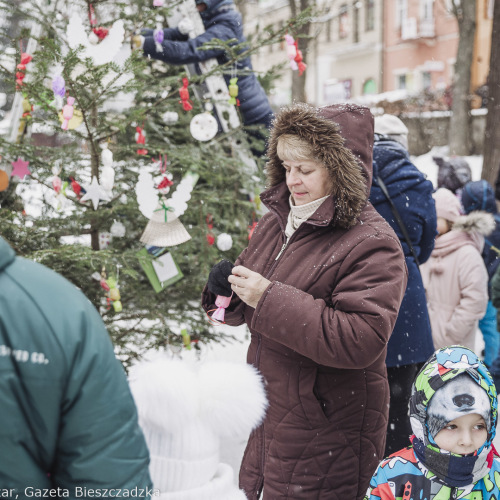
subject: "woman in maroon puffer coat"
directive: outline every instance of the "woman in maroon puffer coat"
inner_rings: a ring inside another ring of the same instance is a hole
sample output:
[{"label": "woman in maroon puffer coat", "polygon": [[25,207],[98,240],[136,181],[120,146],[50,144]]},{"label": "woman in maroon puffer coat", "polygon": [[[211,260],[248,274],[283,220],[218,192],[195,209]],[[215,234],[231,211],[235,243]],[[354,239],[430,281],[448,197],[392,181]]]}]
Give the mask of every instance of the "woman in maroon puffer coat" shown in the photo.
[{"label": "woman in maroon puffer coat", "polygon": [[386,345],[394,325],[406,285],[407,275],[404,257],[399,241],[390,227],[367,200],[371,182],[373,131],[373,117],[367,108],[345,104],[316,109],[299,103],[283,110],[275,120],[269,141],[267,173],[269,188],[260,197],[269,210],[258,223],[248,247],[242,252],[229,276],[220,262],[212,270],[201,300],[205,311],[213,310],[219,285],[225,282],[233,296],[225,317],[226,324],[234,325],[247,324],[252,334],[247,361],[257,367],[265,378],[269,404],[265,421],[250,437],[240,471],[240,486],[251,500],[260,498],[262,491],[264,500],[296,498],[304,499],[353,500],[364,497],[371,476],[383,454],[388,410],[388,390],[385,365]]}]

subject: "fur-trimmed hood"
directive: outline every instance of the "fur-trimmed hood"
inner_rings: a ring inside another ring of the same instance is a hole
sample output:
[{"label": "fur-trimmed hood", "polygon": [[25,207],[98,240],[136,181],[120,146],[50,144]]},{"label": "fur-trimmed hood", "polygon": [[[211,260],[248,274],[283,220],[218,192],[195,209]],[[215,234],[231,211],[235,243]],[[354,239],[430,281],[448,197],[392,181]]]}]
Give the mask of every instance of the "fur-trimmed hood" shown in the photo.
[{"label": "fur-trimmed hood", "polygon": [[338,104],[320,108],[315,108],[306,104],[300,103],[284,108],[275,118],[268,145],[267,181],[270,188],[276,187],[285,181],[285,170],[277,154],[278,137],[284,134],[295,134],[312,145],[316,158],[326,166],[334,187],[332,195],[334,205],[332,219],[334,224],[343,228],[349,228],[354,225],[367,201],[372,178],[373,133],[374,119],[368,108],[352,104]]},{"label": "fur-trimmed hood", "polygon": [[454,223],[451,231],[437,238],[432,255],[435,257],[442,257],[454,251],[460,247],[467,244],[473,245],[481,254],[484,246],[484,237],[489,235],[495,227],[495,221],[493,215],[486,212],[478,211],[474,211],[467,215],[458,217]]},{"label": "fur-trimmed hood", "polygon": [[489,213],[481,211],[474,211],[466,215],[459,217],[454,223],[452,227],[453,230],[457,230],[469,233],[478,233],[483,236],[487,236],[495,229],[495,221],[493,215]]}]

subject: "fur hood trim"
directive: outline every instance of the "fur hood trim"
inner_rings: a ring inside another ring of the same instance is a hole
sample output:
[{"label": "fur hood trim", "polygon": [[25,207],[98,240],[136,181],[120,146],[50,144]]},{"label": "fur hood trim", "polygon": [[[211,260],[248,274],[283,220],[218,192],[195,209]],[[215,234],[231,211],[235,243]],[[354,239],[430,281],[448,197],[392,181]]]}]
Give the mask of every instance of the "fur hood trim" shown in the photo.
[{"label": "fur hood trim", "polygon": [[285,181],[285,170],[277,154],[278,138],[284,134],[293,134],[308,142],[313,147],[315,158],[323,163],[327,168],[334,187],[333,196],[335,207],[333,218],[334,225],[347,229],[355,225],[356,221],[367,201],[372,174],[373,132],[373,117],[367,108],[351,104],[334,105],[321,108],[315,108],[306,104],[300,103],[284,108],[274,120],[268,144],[267,182],[269,187],[275,187]]},{"label": "fur hood trim", "polygon": [[495,220],[493,215],[489,213],[481,211],[472,211],[470,214],[458,217],[454,223],[451,229],[469,233],[477,233],[483,236],[489,236],[495,228]]}]

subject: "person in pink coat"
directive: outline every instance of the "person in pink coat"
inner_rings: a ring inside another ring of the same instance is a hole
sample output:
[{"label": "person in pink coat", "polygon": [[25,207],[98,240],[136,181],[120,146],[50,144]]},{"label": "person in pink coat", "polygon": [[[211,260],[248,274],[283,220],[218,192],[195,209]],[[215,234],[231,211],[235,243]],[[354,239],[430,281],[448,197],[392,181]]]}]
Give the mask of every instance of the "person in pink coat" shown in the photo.
[{"label": "person in pink coat", "polygon": [[481,254],[484,243],[484,237],[491,233],[495,226],[493,216],[487,212],[475,211],[463,216],[458,198],[450,191],[441,187],[433,195],[436,205],[438,235],[437,235],[434,249],[428,261],[420,266],[428,304],[433,340],[436,349],[446,346],[459,344],[475,350],[475,338],[478,322],[484,315],[488,300],[487,284],[488,276]]}]

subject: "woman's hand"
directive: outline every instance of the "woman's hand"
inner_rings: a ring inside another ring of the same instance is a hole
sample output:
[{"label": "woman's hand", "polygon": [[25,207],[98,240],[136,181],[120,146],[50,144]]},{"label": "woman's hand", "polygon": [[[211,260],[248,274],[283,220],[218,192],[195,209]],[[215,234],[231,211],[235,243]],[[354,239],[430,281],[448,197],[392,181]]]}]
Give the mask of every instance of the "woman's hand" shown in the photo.
[{"label": "woman's hand", "polygon": [[237,266],[232,269],[232,275],[229,276],[228,280],[231,284],[231,288],[238,296],[241,300],[251,307],[255,308],[264,292],[271,283],[271,282],[258,273],[254,272],[243,266]]}]

